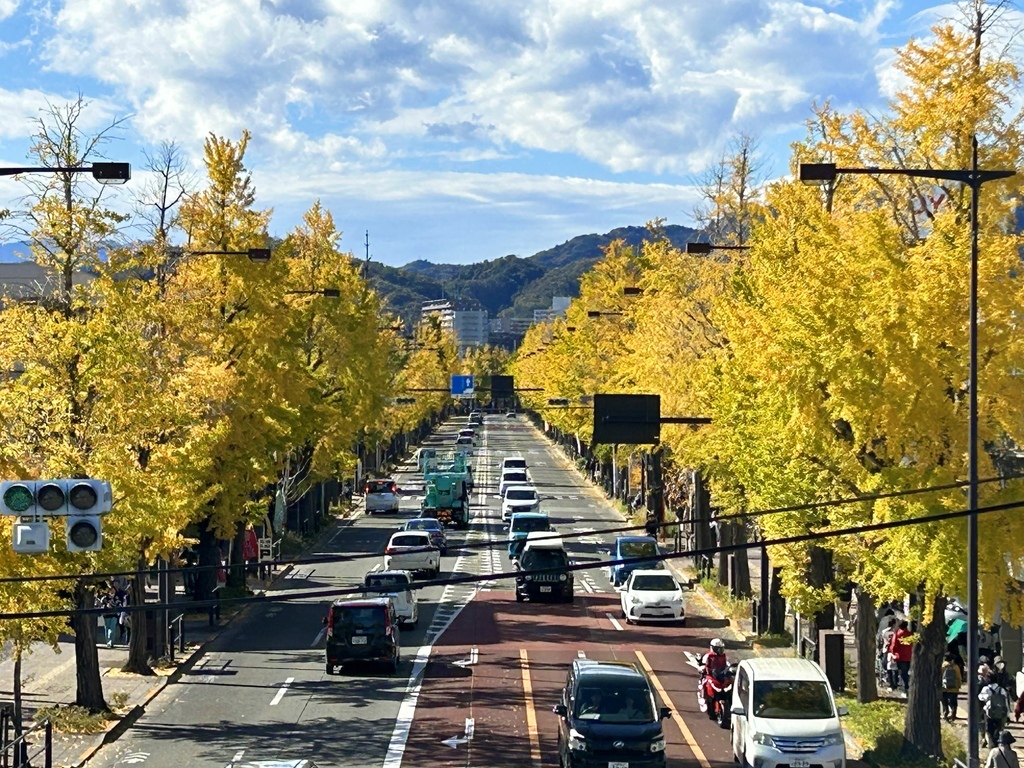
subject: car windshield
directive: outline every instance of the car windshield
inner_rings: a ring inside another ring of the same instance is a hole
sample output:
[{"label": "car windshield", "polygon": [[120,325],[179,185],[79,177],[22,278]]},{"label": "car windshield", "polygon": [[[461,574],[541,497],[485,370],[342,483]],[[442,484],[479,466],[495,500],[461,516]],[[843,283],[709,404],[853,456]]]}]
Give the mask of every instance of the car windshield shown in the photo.
[{"label": "car windshield", "polygon": [[513,532],[522,532],[545,531],[550,530],[549,519],[542,517],[514,517],[512,521],[510,530]]},{"label": "car windshield", "polygon": [[506,499],[515,500],[521,500],[534,501],[537,499],[537,495],[535,491],[527,489],[518,489],[512,488],[507,491],[506,495]]},{"label": "car windshield", "polygon": [[526,570],[556,568],[560,568],[568,565],[568,558],[564,550],[550,548],[529,548],[525,554],[521,565]]},{"label": "car windshield", "polygon": [[370,589],[385,591],[398,591],[406,589],[409,585],[409,581],[408,577],[397,574],[368,574],[365,578],[365,586]]},{"label": "car windshield", "polygon": [[627,558],[650,556],[658,554],[655,542],[651,541],[622,541],[619,546],[620,557]]},{"label": "car windshield", "polygon": [[395,536],[391,541],[391,546],[408,547],[418,547],[429,546],[429,540],[423,535],[405,535],[403,536]]},{"label": "car windshield", "polygon": [[332,623],[334,627],[345,629],[371,629],[383,623],[383,608],[379,606],[365,606],[353,607],[346,606],[342,607],[334,607],[332,611]]},{"label": "car windshield", "polygon": [[632,589],[638,591],[674,591],[679,588],[672,576],[666,574],[664,575],[643,575],[635,576],[633,582]]},{"label": "car windshield", "polygon": [[753,713],[755,717],[783,719],[820,719],[835,716],[826,683],[817,681],[761,681],[754,684],[753,693]]},{"label": "car windshield", "polygon": [[648,691],[638,686],[629,687],[581,688],[576,700],[575,716],[579,719],[597,721],[604,723],[629,723],[650,722],[654,721],[651,697]]}]

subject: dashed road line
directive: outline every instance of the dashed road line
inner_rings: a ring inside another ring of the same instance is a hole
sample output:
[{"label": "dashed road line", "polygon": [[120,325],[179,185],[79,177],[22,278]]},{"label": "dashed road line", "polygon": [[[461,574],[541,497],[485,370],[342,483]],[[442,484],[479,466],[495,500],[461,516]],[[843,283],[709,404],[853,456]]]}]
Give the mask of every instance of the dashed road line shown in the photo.
[{"label": "dashed road line", "polygon": [[270,706],[277,706],[283,698],[289,686],[294,680],[293,676],[286,679],[286,680],[270,703]]}]

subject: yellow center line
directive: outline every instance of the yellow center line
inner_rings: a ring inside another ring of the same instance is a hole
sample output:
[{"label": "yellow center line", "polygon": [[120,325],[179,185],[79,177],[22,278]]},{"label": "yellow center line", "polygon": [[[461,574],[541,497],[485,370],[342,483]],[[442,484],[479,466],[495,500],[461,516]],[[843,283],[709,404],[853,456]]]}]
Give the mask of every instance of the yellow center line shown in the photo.
[{"label": "yellow center line", "polygon": [[529,667],[528,655],[526,649],[520,649],[520,655],[522,676],[526,709],[527,728],[530,741],[530,753],[532,765],[537,768],[541,765],[541,758],[536,715],[533,698],[532,685]]},{"label": "yellow center line", "polygon": [[636,655],[650,678],[657,692],[665,704],[671,708],[672,712],[671,717],[682,733],[689,747],[703,768],[711,768],[710,763],[687,726],[648,662],[644,654],[639,650],[635,650]]}]

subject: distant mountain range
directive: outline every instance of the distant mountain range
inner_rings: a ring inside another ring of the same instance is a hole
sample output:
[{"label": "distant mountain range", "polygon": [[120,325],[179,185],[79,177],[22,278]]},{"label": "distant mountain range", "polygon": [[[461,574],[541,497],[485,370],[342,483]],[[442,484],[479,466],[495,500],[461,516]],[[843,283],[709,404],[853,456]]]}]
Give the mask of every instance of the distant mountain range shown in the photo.
[{"label": "distant mountain range", "polygon": [[[475,301],[488,311],[490,317],[533,317],[533,310],[550,308],[552,296],[578,296],[580,276],[590,269],[602,256],[604,247],[617,239],[635,247],[652,236],[646,227],[623,227],[604,234],[579,235],[562,244],[525,258],[510,255],[494,260],[465,265],[441,264],[418,260],[397,268],[370,262],[369,275],[376,289],[386,299],[388,311],[400,316],[409,326],[418,319],[422,302],[444,298]],[[671,225],[663,227],[666,236],[677,248],[697,238],[698,231],[682,226]]]},{"label": "distant mountain range", "polygon": [[[554,247],[524,258],[510,255],[498,259],[465,265],[439,264],[418,260],[397,268],[374,262],[368,264],[368,274],[378,292],[385,298],[388,311],[400,317],[411,327],[419,318],[421,306],[426,301],[448,298],[478,302],[493,317],[533,317],[533,310],[550,308],[553,296],[578,297],[580,276],[590,269],[603,255],[603,248],[615,240],[622,240],[628,245],[637,246],[652,236],[644,226],[619,227],[607,233],[580,235]],[[680,249],[687,242],[698,239],[698,232],[688,227],[671,225],[663,227],[666,237]],[[29,252],[24,243],[0,244],[0,262],[19,262],[17,254]]]}]

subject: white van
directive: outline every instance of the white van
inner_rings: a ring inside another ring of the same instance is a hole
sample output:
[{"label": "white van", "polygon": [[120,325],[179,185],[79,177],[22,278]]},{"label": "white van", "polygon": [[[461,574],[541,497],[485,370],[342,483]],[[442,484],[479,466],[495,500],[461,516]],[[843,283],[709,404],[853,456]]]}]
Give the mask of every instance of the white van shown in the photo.
[{"label": "white van", "polygon": [[734,759],[742,765],[775,768],[782,766],[805,768],[814,765],[830,768],[846,768],[846,752],[840,716],[846,714],[845,708],[837,708],[830,684],[821,668],[813,662],[797,658],[755,658],[741,661],[736,671],[731,712],[732,746]]},{"label": "white van", "polygon": [[415,593],[412,588],[413,576],[409,571],[401,570],[391,570],[389,571],[372,571],[366,574],[364,580],[364,592],[369,596],[385,596],[391,598],[398,619],[404,626],[415,627],[418,620],[418,601]]}]

